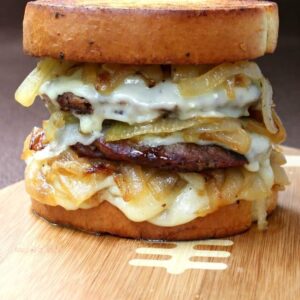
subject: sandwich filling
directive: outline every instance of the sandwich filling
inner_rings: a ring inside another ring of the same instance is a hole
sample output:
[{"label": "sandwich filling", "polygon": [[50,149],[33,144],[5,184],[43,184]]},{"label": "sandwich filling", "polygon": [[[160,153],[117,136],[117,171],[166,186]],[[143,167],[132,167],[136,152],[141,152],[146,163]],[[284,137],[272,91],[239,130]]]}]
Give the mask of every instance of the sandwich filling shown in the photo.
[{"label": "sandwich filling", "polygon": [[186,66],[152,65],[148,66],[114,65],[64,62],[47,58],[41,61],[16,92],[16,99],[25,106],[30,106],[38,95],[43,100],[51,115],[49,120],[43,122],[42,128],[35,128],[25,142],[23,157],[27,164],[25,180],[27,189],[32,198],[48,205],[59,205],[68,210],[87,209],[98,206],[102,201],[107,201],[118,208],[131,220],[137,222],[147,221],[160,226],[174,226],[186,223],[215,211],[220,207],[234,203],[240,199],[253,202],[253,219],[257,220],[260,228],[266,226],[266,211],[273,192],[284,188],[288,181],[282,166],[286,161],[276,146],[285,139],[285,130],[273,108],[272,89],[256,64],[252,62],[225,63],[217,66],[208,65]]}]

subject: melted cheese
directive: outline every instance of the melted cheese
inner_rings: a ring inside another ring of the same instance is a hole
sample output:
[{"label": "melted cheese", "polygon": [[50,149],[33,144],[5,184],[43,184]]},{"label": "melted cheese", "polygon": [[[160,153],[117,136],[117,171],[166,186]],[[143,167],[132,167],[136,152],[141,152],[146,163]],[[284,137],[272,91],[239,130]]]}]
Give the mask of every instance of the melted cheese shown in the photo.
[{"label": "melted cheese", "polygon": [[92,144],[95,140],[103,135],[100,131],[95,131],[90,134],[84,134],[80,132],[79,124],[73,123],[74,124],[69,124],[57,130],[56,134],[56,138],[50,143],[42,150],[35,153],[33,157],[30,158],[31,159],[33,158],[37,160],[44,160],[53,157],[57,156],[61,153],[66,150],[71,146],[77,144],[75,143],[80,143],[84,145],[88,145]]},{"label": "melted cheese", "polygon": [[[146,199],[142,198],[138,202],[134,201],[125,201],[113,177],[99,174],[91,174],[87,176],[79,176],[60,174],[52,174],[53,170],[48,166],[46,161],[33,160],[27,161],[26,176],[26,183],[27,189],[31,196],[48,205],[59,205],[68,210],[75,210],[79,208],[88,209],[96,206],[100,203],[105,200],[120,209],[128,219],[137,222],[147,221],[153,224],[161,226],[174,226],[184,224],[193,220],[200,216],[204,216],[218,208],[213,209],[213,204],[211,203],[205,188],[205,179],[201,174],[187,173],[181,173],[180,175],[187,183],[181,192],[176,197],[172,198],[164,205],[159,201],[155,199]],[[256,175],[262,177],[267,189],[271,191],[274,181],[274,174],[268,158],[262,164]],[[261,198],[254,202],[253,211],[253,219],[258,221],[261,228],[265,223],[267,202],[268,198]],[[35,196],[35,193],[41,193],[41,187],[43,197]],[[46,196],[47,192],[51,194],[50,201]]]},{"label": "melted cheese", "polygon": [[[145,202],[141,205],[137,205],[129,201],[124,201],[120,195],[115,193],[114,195],[108,198],[108,202],[117,207],[131,220],[136,222],[143,221],[147,221],[155,225],[166,227],[175,226],[187,223],[195,219],[200,216],[204,216],[211,212],[211,203],[204,187],[205,180],[203,176],[198,174],[194,181],[192,173],[185,173],[181,175],[188,183],[181,193],[170,203],[166,207],[160,206],[155,208],[151,205]],[[259,228],[263,229],[266,224],[266,210],[268,198],[265,198],[254,201],[252,216],[254,221],[258,221]],[[271,191],[274,181],[274,174],[269,159],[267,159],[260,163],[260,167],[257,176],[261,176],[263,179],[267,189]],[[114,188],[115,191],[119,189],[115,186]]]},{"label": "melted cheese", "polygon": [[81,126],[81,130],[86,133],[101,129],[102,122],[106,119],[115,120],[125,122],[130,124],[148,122],[163,115],[166,111],[171,112],[180,119],[188,119],[194,117],[232,117],[237,118],[243,116],[248,116],[248,107],[259,99],[261,91],[254,83],[248,87],[234,87],[235,100],[231,100],[224,88],[220,88],[211,92],[186,99],[180,93],[177,85],[170,80],[162,82],[151,88],[147,86],[142,78],[136,75],[130,76],[108,96],[102,94],[97,91],[93,85],[89,84],[83,84],[80,71],[71,76],[62,76],[44,83],[39,91],[41,95],[45,94],[50,98],[54,105],[58,107],[57,97],[63,93],[70,92],[80,97],[84,97],[92,104],[94,111],[92,115],[76,115],[80,120]]},{"label": "melted cheese", "polygon": [[201,211],[201,207],[209,205],[209,200],[206,195],[204,196],[199,195],[198,191],[188,184],[180,195],[173,201],[172,205],[157,216],[149,220],[150,223],[160,226],[174,226],[187,223],[193,220],[198,217],[197,212]]},{"label": "melted cheese", "polygon": [[249,164],[245,165],[248,171],[255,172],[259,170],[259,164],[265,161],[269,156],[271,149],[271,144],[270,140],[266,137],[255,133],[251,133],[251,145],[249,150],[245,155],[249,163]]}]

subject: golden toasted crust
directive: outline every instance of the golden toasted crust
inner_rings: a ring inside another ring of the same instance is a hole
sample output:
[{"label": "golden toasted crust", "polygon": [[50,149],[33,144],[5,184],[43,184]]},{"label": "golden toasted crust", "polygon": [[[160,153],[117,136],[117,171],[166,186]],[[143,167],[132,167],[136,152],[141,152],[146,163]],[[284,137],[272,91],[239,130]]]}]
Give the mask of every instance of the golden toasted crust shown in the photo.
[{"label": "golden toasted crust", "polygon": [[[105,201],[101,203],[98,207],[86,210],[80,209],[73,211],[68,211],[59,206],[54,207],[42,204],[32,199],[32,209],[40,216],[53,223],[74,228],[92,233],[107,233],[119,236],[140,239],[165,240],[192,240],[208,238],[216,238],[228,236],[242,232],[250,228],[252,221],[252,213],[251,215],[252,206],[251,202],[243,201],[238,201],[237,203],[220,208],[215,212],[182,225],[171,227],[163,227],[154,225],[148,222],[141,222],[139,223],[131,221],[117,208]],[[270,213],[276,206],[277,193],[273,192],[272,202],[270,200],[268,212]]]},{"label": "golden toasted crust", "polygon": [[47,56],[77,61],[137,64],[164,64],[168,63],[183,64],[220,63],[226,61],[237,61],[245,59],[252,59],[274,51],[277,43],[278,25],[278,9],[275,3],[263,1],[210,0],[160,1],[143,1],[73,0],[40,0],[29,2],[26,9],[24,23],[24,48],[27,53],[36,56]]}]

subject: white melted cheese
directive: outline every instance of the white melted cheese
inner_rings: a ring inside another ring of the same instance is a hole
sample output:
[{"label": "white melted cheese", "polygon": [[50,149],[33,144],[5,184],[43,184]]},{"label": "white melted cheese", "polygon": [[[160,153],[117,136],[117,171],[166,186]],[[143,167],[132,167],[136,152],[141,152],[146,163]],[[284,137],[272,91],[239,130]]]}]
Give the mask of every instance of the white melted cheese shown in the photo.
[{"label": "white melted cheese", "polygon": [[198,217],[197,213],[200,211],[203,206],[209,205],[209,200],[207,196],[199,196],[198,191],[189,184],[184,188],[182,193],[174,200],[170,207],[165,210],[157,216],[147,221],[153,224],[160,226],[174,226],[187,223],[193,220]]},{"label": "white melted cheese", "polygon": [[92,115],[77,115],[81,123],[81,130],[84,132],[90,132],[96,130],[101,130],[101,125],[103,120],[107,119],[125,122],[131,124],[147,122],[159,117],[167,111],[172,113],[180,119],[188,119],[194,117],[232,117],[237,118],[243,116],[248,116],[248,107],[259,99],[261,93],[259,88],[253,84],[248,87],[234,87],[235,100],[233,100],[228,97],[226,90],[222,88],[200,95],[186,99],[180,93],[177,85],[170,80],[163,81],[150,89],[141,77],[137,75],[129,77],[109,95],[104,95],[98,92],[93,85],[83,83],[81,79],[81,73],[78,72],[71,76],[62,76],[47,82],[43,84],[40,90],[41,95],[46,94],[58,108],[57,97],[67,92],[70,92],[80,97],[84,97],[92,104],[94,111]]},{"label": "white melted cheese", "polygon": [[[120,195],[120,192],[116,192],[118,190],[117,186],[112,187],[114,191],[109,198],[107,196],[108,202],[117,207],[131,220],[136,222],[147,221],[155,225],[166,227],[176,226],[190,222],[200,216],[205,216],[210,211],[210,202],[204,187],[205,181],[204,177],[197,173],[197,177],[193,181],[193,173],[182,173],[181,175],[188,183],[181,193],[168,205],[166,207],[154,208],[146,203],[139,205],[130,201],[124,201]],[[258,226],[262,228],[264,227],[266,220],[266,208],[268,199],[259,199],[255,201],[253,207],[253,220],[258,222]],[[260,163],[260,167],[257,175],[262,177],[268,189],[271,190],[274,182],[274,174],[269,159],[267,159]],[[147,206],[147,210],[145,211],[145,206]],[[198,193],[200,189],[202,193]]]},{"label": "white melted cheese", "polygon": [[[201,216],[203,217],[209,213],[211,209],[211,204],[205,188],[205,179],[201,174],[187,173],[180,173],[181,178],[186,180],[187,184],[175,199],[170,199],[170,202],[165,206],[159,201],[155,200],[141,199],[137,202],[124,200],[118,187],[112,176],[106,176],[102,179],[96,182],[89,183],[88,181],[77,179],[75,183],[71,178],[62,174],[54,181],[53,186],[55,190],[55,203],[45,203],[51,205],[59,205],[68,210],[89,209],[98,205],[94,203],[89,204],[86,200],[93,195],[99,194],[98,198],[94,197],[94,201],[100,203],[105,200],[120,210],[129,219],[135,222],[141,222],[146,221],[159,226],[168,227],[175,226],[187,223]],[[263,227],[265,223],[266,211],[267,203],[268,199],[259,199],[253,203],[253,220],[258,220],[259,226]],[[26,169],[26,180],[34,180],[39,177],[40,169],[44,174],[50,171],[46,164],[41,168],[42,163],[36,160],[30,160]],[[268,159],[263,162],[257,175],[263,179],[266,186],[270,191],[274,182],[274,175]],[[69,192],[64,191],[67,187]]]},{"label": "white melted cheese", "polygon": [[254,133],[250,133],[251,139],[251,143],[249,151],[244,155],[247,159],[249,163],[245,166],[247,170],[252,172],[256,172],[258,171],[260,167],[260,163],[264,162],[268,157],[269,157],[272,146],[271,148],[271,142],[267,137]]},{"label": "white melted cheese", "polygon": [[[253,221],[257,221],[258,227],[260,229],[265,229],[267,225],[267,211],[268,203],[270,199],[266,198],[268,199],[257,199],[257,200],[253,202],[252,209],[252,219]],[[267,189],[271,191],[274,183],[274,173],[272,167],[270,163],[270,159],[267,159],[260,163],[259,172],[259,176],[263,179],[265,186],[266,184]]]},{"label": "white melted cheese", "polygon": [[95,131],[90,134],[84,134],[80,132],[79,124],[73,123],[74,124],[69,124],[57,130],[55,139],[50,143],[43,149],[35,153],[30,159],[34,158],[36,160],[44,160],[53,157],[57,156],[66,150],[71,146],[76,145],[74,144],[80,143],[84,145],[88,145],[92,144],[95,140],[103,135],[100,131]]}]

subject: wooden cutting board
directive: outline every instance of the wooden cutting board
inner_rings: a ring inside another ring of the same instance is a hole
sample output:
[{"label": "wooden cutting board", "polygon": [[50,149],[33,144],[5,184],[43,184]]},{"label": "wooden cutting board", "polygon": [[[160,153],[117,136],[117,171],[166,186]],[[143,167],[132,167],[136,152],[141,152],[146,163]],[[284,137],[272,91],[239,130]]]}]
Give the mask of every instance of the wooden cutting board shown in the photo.
[{"label": "wooden cutting board", "polygon": [[254,226],[249,232],[226,239],[197,242],[163,243],[130,240],[107,236],[94,236],[64,228],[52,226],[34,215],[30,210],[30,201],[24,190],[24,183],[21,182],[0,191],[0,299],[290,299],[300,299],[300,150],[284,149],[288,156],[287,171],[292,183],[285,192],[280,194],[279,207],[269,220],[269,229],[265,232],[259,232]]}]

